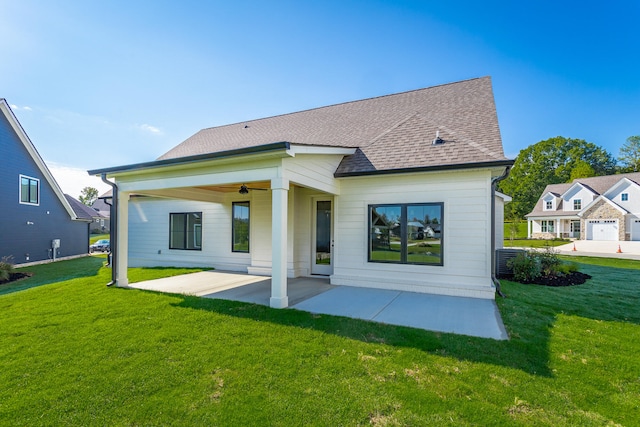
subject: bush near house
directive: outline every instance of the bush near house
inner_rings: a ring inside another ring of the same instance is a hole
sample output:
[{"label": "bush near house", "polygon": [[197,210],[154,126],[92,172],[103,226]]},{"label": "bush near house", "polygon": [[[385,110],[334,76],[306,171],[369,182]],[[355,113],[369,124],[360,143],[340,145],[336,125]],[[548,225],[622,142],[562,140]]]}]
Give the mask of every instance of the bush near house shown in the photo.
[{"label": "bush near house", "polygon": [[539,284],[551,286],[568,286],[582,284],[592,277],[577,271],[577,265],[573,263],[563,264],[557,252],[551,246],[547,246],[543,251],[525,251],[519,254],[514,258],[507,261],[507,267],[513,270],[513,276],[516,281],[527,284]]},{"label": "bush near house", "polygon": [[0,283],[3,282],[7,281],[10,279],[11,275],[15,270],[13,265],[10,261],[11,257],[5,257],[7,256],[1,258],[0,261]]}]

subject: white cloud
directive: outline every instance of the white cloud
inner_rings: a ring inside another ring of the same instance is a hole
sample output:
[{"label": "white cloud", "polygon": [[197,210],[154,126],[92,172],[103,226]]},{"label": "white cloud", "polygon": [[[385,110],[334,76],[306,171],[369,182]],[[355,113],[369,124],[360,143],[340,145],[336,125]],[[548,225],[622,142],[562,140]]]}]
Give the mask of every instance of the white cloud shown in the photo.
[{"label": "white cloud", "polygon": [[11,109],[14,110],[19,111],[17,110],[32,111],[32,108],[28,106],[20,107],[14,104],[10,104]]},{"label": "white cloud", "polygon": [[46,162],[49,169],[53,175],[56,181],[61,188],[63,192],[77,199],[80,195],[83,188],[86,187],[93,187],[97,189],[100,195],[112,188],[103,182],[100,178],[88,175],[86,170],[62,165],[52,162]]},{"label": "white cloud", "polygon": [[157,135],[162,135],[163,133],[159,128],[152,126],[148,124],[143,124],[137,126],[140,130],[151,133]]}]

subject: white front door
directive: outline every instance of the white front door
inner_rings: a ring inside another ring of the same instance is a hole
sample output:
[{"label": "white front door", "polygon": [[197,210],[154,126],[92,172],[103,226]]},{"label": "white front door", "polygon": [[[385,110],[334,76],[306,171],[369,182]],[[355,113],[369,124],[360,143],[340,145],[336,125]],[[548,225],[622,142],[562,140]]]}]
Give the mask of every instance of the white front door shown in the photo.
[{"label": "white front door", "polygon": [[314,198],[312,210],[313,212],[312,237],[311,241],[312,245],[312,262],[311,273],[318,275],[331,275],[333,272],[332,248],[333,250],[333,233],[332,200],[328,198]]}]

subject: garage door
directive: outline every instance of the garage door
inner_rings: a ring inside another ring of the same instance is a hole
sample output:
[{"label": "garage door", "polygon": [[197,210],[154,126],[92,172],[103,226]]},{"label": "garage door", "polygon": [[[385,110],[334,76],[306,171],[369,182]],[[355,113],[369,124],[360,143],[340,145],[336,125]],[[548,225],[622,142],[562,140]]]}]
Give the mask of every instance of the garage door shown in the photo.
[{"label": "garage door", "polygon": [[635,241],[640,241],[640,219],[635,219],[637,220],[631,220],[631,239]]},{"label": "garage door", "polygon": [[587,224],[587,240],[614,241],[618,241],[618,227],[617,220],[589,220]]}]

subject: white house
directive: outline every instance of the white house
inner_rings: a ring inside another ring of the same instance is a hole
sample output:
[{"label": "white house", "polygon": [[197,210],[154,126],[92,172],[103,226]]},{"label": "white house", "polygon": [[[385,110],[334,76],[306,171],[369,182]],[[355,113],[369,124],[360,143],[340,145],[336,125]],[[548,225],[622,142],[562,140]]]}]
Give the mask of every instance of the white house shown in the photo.
[{"label": "white house", "polygon": [[513,161],[504,157],[490,79],[487,77],[201,130],[153,162],[93,170],[88,173],[113,179],[117,216],[115,282],[120,286],[127,286],[127,266],[211,266],[217,269],[272,275],[271,307],[288,307],[287,278],[316,275],[329,275],[332,284],[487,298],[494,298],[492,241],[494,209],[500,214],[505,199],[494,195],[495,181],[506,176]]},{"label": "white house", "polygon": [[596,240],[619,241],[631,240],[640,241],[640,172],[576,179],[572,183],[548,185],[531,213],[525,216],[528,220],[528,234],[530,238],[573,238],[585,240]]}]

